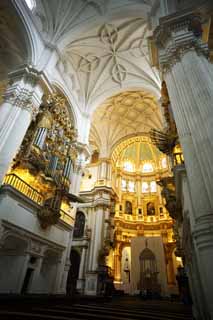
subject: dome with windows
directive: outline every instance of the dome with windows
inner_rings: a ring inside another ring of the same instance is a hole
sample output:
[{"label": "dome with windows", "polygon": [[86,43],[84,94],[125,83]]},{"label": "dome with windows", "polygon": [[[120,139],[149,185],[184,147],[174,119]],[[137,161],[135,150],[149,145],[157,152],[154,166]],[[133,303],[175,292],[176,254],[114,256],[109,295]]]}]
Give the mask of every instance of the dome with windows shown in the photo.
[{"label": "dome with windows", "polygon": [[136,137],[126,140],[119,145],[117,147],[114,151],[112,157],[116,166],[122,170],[127,173],[132,173],[136,172],[144,174],[148,174],[155,173],[160,170],[167,170],[168,162],[166,156],[155,147],[151,142],[150,138],[146,136],[139,136],[141,137]]}]

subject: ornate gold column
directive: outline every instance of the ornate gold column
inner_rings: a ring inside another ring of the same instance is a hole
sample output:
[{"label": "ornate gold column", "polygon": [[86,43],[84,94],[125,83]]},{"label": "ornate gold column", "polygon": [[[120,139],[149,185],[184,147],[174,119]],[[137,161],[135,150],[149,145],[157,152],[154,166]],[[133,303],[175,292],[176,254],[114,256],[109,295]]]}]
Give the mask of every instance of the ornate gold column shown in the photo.
[{"label": "ornate gold column", "polygon": [[120,282],[121,280],[121,259],[120,244],[117,244],[115,251],[114,260],[114,279],[116,282]]}]

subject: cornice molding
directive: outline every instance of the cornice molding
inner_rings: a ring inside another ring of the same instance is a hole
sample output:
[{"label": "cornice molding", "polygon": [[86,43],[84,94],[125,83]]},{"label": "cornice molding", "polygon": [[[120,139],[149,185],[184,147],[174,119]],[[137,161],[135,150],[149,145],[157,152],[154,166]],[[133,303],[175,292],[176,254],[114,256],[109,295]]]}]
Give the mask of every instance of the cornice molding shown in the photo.
[{"label": "cornice molding", "polygon": [[165,72],[169,70],[173,65],[180,61],[182,56],[187,52],[193,50],[208,57],[208,45],[202,41],[202,17],[197,15],[194,11],[188,11],[178,14],[174,14],[164,17],[160,19],[160,25],[154,30],[153,37],[155,43],[158,48],[159,62],[161,69]]}]

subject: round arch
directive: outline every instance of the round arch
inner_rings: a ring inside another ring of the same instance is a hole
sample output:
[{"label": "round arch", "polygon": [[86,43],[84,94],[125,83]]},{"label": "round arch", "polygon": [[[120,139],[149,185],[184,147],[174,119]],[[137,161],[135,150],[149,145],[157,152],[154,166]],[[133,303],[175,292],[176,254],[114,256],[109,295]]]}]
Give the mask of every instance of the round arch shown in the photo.
[{"label": "round arch", "polygon": [[117,142],[113,147],[111,154],[111,159],[115,162],[116,162],[119,156],[125,148],[126,148],[132,144],[136,142],[141,142],[150,143],[152,144],[151,140],[147,132],[143,134],[137,135],[138,136],[133,135],[124,138]]},{"label": "round arch", "polygon": [[32,22],[28,13],[28,8],[25,2],[26,1],[13,1],[12,4],[22,24],[23,31],[22,34],[25,39],[27,46],[27,59],[26,63],[31,64],[36,67],[38,57],[40,56],[39,52],[41,51],[41,47],[42,43]]}]

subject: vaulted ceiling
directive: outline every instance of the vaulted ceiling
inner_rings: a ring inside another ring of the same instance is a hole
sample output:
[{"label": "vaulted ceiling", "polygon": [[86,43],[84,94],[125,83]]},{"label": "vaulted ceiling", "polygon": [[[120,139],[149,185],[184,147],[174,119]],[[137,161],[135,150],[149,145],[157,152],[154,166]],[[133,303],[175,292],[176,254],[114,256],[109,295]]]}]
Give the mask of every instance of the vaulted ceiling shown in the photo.
[{"label": "vaulted ceiling", "polygon": [[81,111],[90,115],[105,99],[121,91],[129,89],[140,89],[148,90],[159,97],[160,81],[158,73],[151,65],[149,58],[147,39],[149,35],[148,24],[148,14],[155,0],[51,0],[36,0],[36,7],[32,14],[37,27],[46,43],[50,46],[57,48],[59,58],[57,62],[57,69],[70,89],[75,103]]},{"label": "vaulted ceiling", "polygon": [[90,133],[90,143],[100,151],[100,157],[106,157],[110,155],[115,145],[120,141],[127,137],[143,135],[148,134],[151,128],[155,128],[162,129],[162,119],[157,99],[150,93],[143,91],[129,91],[119,94],[107,99],[95,112],[93,115]]}]

